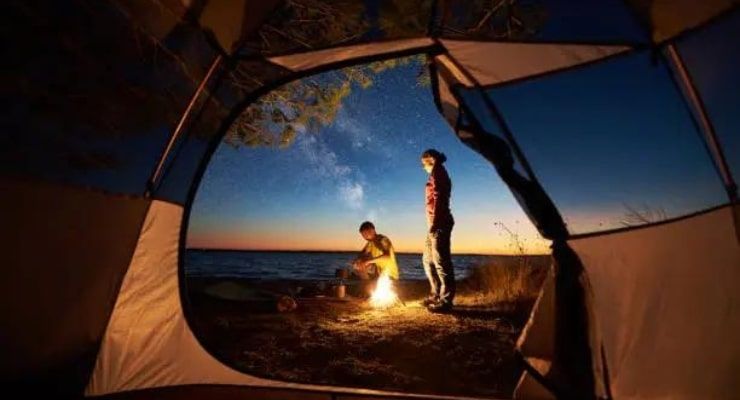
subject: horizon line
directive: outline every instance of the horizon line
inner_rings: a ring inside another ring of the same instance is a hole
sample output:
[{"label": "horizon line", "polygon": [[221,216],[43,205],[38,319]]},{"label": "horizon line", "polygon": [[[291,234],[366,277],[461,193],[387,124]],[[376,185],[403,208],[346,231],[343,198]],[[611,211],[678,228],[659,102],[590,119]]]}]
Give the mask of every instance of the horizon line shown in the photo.
[{"label": "horizon line", "polygon": [[[227,248],[205,247],[190,247],[186,246],[184,250],[211,251],[221,251],[244,252],[274,252],[297,253],[359,253],[358,250],[337,250],[321,249],[239,249]],[[502,253],[489,253],[467,252],[451,252],[451,254],[456,255],[496,256],[548,256],[552,253],[528,253],[524,254]],[[395,251],[395,254],[423,254],[423,251]]]}]

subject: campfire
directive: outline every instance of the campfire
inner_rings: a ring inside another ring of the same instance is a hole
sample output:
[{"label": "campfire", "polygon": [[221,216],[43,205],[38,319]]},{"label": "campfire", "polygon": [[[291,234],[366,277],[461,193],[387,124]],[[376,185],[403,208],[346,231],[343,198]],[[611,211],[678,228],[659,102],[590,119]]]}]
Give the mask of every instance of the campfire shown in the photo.
[{"label": "campfire", "polygon": [[371,296],[370,303],[374,308],[387,308],[392,306],[399,302],[400,300],[393,287],[392,281],[387,274],[382,274],[378,279],[376,287]]}]

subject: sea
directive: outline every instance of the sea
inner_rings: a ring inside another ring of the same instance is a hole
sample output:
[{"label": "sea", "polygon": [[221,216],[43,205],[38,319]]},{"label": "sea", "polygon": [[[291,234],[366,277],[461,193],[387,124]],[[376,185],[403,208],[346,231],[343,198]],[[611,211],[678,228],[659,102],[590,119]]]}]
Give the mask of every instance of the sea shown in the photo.
[{"label": "sea", "polygon": [[[186,277],[229,277],[257,279],[282,279],[317,280],[334,278],[336,269],[349,268],[357,253],[351,252],[305,252],[283,251],[242,251],[204,250],[188,249],[185,254],[184,265]],[[401,279],[421,280],[426,279],[423,271],[421,254],[401,253],[396,254]],[[503,256],[487,255],[453,255],[452,260],[457,280],[467,276],[472,269],[479,265],[488,264]]]}]

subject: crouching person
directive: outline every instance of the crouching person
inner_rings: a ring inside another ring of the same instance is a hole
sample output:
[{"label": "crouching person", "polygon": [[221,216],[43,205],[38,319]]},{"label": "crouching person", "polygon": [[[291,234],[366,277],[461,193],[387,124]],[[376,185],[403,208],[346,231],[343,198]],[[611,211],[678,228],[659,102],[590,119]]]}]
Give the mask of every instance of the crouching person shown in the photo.
[{"label": "crouching person", "polygon": [[391,279],[396,280],[399,278],[399,272],[393,246],[390,240],[387,236],[377,233],[374,224],[368,221],[364,221],[360,226],[359,231],[361,235],[367,242],[357,257],[353,262],[353,277],[361,280],[365,282],[362,286],[361,293],[365,297],[371,293],[375,285],[376,280],[383,274],[388,275]]}]

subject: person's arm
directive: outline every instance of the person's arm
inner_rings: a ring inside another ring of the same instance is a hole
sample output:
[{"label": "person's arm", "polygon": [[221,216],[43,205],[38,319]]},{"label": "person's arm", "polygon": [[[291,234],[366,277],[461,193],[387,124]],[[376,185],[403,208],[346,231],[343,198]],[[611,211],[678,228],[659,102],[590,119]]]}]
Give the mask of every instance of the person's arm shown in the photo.
[{"label": "person's arm", "polygon": [[369,253],[368,248],[370,244],[369,242],[365,244],[365,245],[360,252],[355,258],[352,263],[353,267],[357,268],[360,267],[364,267],[366,261],[369,257]]},{"label": "person's arm", "polygon": [[391,245],[390,240],[385,236],[380,242],[380,250],[384,253],[379,256],[373,258],[369,258],[366,262],[368,264],[374,263],[379,265],[383,265],[390,261],[390,251]]},{"label": "person's arm", "polygon": [[373,258],[368,259],[364,262],[367,264],[373,264],[371,263],[382,264],[388,262],[390,259],[390,254],[386,251],[383,255]]},{"label": "person's arm", "polygon": [[436,208],[437,200],[436,196],[438,195],[436,188],[436,178],[433,170],[429,177],[427,185],[426,200],[426,209],[428,226],[429,232],[433,232],[435,228],[434,227],[434,222],[436,214]]}]

